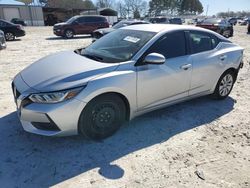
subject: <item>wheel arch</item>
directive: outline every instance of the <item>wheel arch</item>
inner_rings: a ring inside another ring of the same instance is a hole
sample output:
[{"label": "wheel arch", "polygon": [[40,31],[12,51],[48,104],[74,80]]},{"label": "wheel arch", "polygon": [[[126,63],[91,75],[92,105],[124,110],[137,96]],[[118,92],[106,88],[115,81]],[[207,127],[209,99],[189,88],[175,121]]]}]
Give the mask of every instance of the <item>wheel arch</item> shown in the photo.
[{"label": "wheel arch", "polygon": [[[130,119],[130,113],[131,109],[130,108],[130,104],[126,96],[118,92],[104,92],[106,93],[102,93],[98,95],[97,95],[92,98],[91,99],[86,105],[91,101],[96,99],[96,98],[100,97],[104,95],[116,95],[120,97],[124,103],[125,105],[126,112],[125,117],[126,117],[126,121],[129,121]],[[81,120],[80,121],[81,116],[80,114],[78,121],[77,129],[78,133],[80,132],[79,128],[79,124]],[[86,106],[82,109],[81,115],[82,114]]]},{"label": "wheel arch", "polygon": [[100,94],[96,96],[92,99],[90,100],[93,100],[98,97],[105,95],[116,95],[120,97],[123,101],[125,105],[126,111],[126,120],[128,121],[130,118],[130,104],[126,96],[118,92],[106,92],[101,94]]}]

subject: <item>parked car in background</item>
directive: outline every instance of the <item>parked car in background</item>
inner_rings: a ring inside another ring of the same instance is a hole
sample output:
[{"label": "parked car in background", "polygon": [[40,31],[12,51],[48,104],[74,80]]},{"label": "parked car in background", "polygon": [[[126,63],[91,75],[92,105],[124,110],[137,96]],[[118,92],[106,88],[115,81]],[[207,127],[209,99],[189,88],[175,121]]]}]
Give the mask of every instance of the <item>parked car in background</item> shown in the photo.
[{"label": "parked car in background", "polygon": [[67,21],[62,23],[55,24],[53,29],[55,35],[60,36],[67,38],[73,38],[75,34],[76,35],[86,34],[90,34],[92,35],[95,30],[103,28],[108,28],[109,26],[109,24],[107,20],[104,16],[74,16]]},{"label": "parked car in background", "polygon": [[0,50],[7,48],[6,47],[6,43],[5,39],[4,32],[0,30]]},{"label": "parked car in background", "polygon": [[[208,95],[220,100],[227,98],[236,82],[239,70],[242,66],[243,48],[231,42],[217,33],[199,27],[161,24],[144,24],[124,27],[104,36],[84,49],[66,51],[47,56],[39,60],[16,75],[12,83],[14,97],[17,107],[18,116],[24,129],[29,132],[47,136],[61,136],[81,134],[93,139],[103,139],[115,133],[123,123],[145,113],[197,97]],[[221,103],[217,103],[219,109]]]},{"label": "parked car in background", "polygon": [[236,25],[237,23],[237,18],[231,18],[227,20],[229,21],[228,22],[232,25]]},{"label": "parked car in background", "polygon": [[127,26],[131,25],[144,24],[148,24],[150,23],[142,20],[124,20],[122,21],[121,21],[115,25],[111,28],[106,28],[95,30],[93,33],[93,42],[98,39],[107,34],[117,29]]},{"label": "parked car in background", "polygon": [[15,40],[16,37],[20,37],[25,36],[25,31],[22,25],[14,24],[10,22],[3,20],[0,19],[0,30],[2,30],[3,31],[5,35],[5,39],[8,41],[12,41]]},{"label": "parked car in background", "polygon": [[207,19],[205,19],[199,23],[196,24],[196,26],[211,30],[216,32],[224,36],[225,37],[232,37],[234,32],[233,26],[225,19],[209,18]]},{"label": "parked car in background", "polygon": [[17,18],[13,18],[11,21],[11,23],[18,24],[23,26],[27,26],[27,25],[23,19]]},{"label": "parked car in background", "polygon": [[158,24],[169,24],[169,19],[166,17],[164,17],[160,16],[162,17],[157,17],[149,18],[149,22],[151,23]]},{"label": "parked car in background", "polygon": [[247,28],[249,34],[250,32],[250,19],[248,22],[248,30]]},{"label": "parked car in background", "polygon": [[248,24],[248,19],[241,19],[243,20],[238,20],[238,24],[242,26],[244,26]]},{"label": "parked car in background", "polygon": [[48,14],[47,16],[46,14],[45,22],[45,26],[53,26],[58,23],[59,23],[59,21],[57,17],[58,16],[56,16],[53,14]]},{"label": "parked car in background", "polygon": [[170,24],[175,24],[182,25],[183,22],[181,18],[170,18],[169,21]]}]

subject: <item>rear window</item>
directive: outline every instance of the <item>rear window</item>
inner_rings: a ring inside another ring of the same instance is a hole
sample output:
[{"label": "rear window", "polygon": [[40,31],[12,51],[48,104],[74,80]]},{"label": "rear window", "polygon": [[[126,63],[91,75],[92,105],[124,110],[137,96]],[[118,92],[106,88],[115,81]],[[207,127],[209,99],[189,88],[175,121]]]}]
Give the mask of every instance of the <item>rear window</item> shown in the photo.
[{"label": "rear window", "polygon": [[216,24],[221,22],[221,20],[215,19],[207,19],[201,22],[204,24]]},{"label": "rear window", "polygon": [[214,49],[218,44],[218,39],[216,37],[212,37],[210,34],[201,32],[190,32],[189,37],[190,35],[190,41],[192,54],[208,51]]},{"label": "rear window", "polygon": [[90,23],[103,22],[107,22],[106,18],[104,17],[83,17],[79,18],[80,22]]}]

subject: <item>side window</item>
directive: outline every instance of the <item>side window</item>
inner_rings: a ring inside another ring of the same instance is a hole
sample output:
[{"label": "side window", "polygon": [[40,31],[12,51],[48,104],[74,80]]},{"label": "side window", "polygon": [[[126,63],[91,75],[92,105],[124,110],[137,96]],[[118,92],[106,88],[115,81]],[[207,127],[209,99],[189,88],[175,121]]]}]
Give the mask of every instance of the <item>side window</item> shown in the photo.
[{"label": "side window", "polygon": [[164,36],[164,37],[160,39],[153,45],[149,51],[149,53],[159,53],[165,56],[165,58],[173,58],[186,55],[186,45],[185,36],[183,31],[179,31],[177,32],[169,33]]},{"label": "side window", "polygon": [[202,52],[211,50],[218,45],[215,44],[219,41],[216,41],[216,39],[212,39],[209,34],[201,32],[190,32],[189,37],[190,35],[190,39],[191,51],[193,54]]},{"label": "side window", "polygon": [[212,35],[211,35],[212,49],[216,48],[220,41],[219,40],[216,36]]},{"label": "side window", "polygon": [[0,27],[8,26],[7,25],[5,22],[1,21],[0,22]]},{"label": "side window", "polygon": [[81,24],[87,23],[86,22],[86,18],[85,17],[81,17],[76,20]]},{"label": "side window", "polygon": [[101,18],[97,17],[87,17],[86,20],[87,23],[95,23],[100,22],[103,20]]}]

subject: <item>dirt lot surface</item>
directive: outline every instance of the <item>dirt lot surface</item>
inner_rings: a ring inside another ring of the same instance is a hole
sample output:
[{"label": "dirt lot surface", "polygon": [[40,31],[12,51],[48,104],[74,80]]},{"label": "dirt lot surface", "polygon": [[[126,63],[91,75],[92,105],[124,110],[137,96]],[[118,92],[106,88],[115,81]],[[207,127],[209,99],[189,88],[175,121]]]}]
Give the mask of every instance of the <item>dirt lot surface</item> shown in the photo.
[{"label": "dirt lot surface", "polygon": [[85,37],[69,40],[65,40],[54,37],[50,27],[26,28],[27,35],[18,41],[9,42],[6,50],[0,52],[0,135],[0,187],[46,187],[50,186],[61,187],[102,187],[129,187],[133,188],[142,187],[211,187],[250,188],[250,69],[249,65],[250,59],[250,35],[246,35],[246,27],[236,27],[232,41],[245,48],[244,67],[240,72],[237,82],[229,98],[223,101],[215,101],[205,97],[180,104],[141,116],[123,127],[116,135],[101,142],[94,142],[85,140],[78,136],[63,138],[50,138],[38,136],[24,132],[17,118],[10,86],[12,78],[21,70],[43,56],[59,51],[87,46],[91,42],[91,38]]}]

